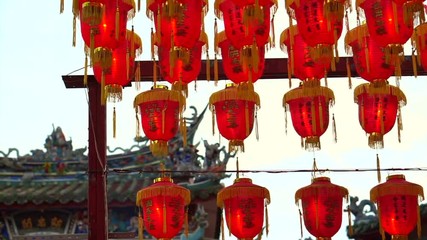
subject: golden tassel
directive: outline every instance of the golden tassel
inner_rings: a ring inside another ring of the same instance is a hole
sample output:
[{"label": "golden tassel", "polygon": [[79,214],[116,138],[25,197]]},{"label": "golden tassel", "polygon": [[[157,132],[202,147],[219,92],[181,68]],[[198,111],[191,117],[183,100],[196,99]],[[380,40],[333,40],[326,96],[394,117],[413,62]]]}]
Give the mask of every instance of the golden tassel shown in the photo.
[{"label": "golden tassel", "polygon": [[398,140],[400,144],[401,141],[401,130],[403,130],[403,125],[402,120],[401,109],[399,105],[398,110],[398,116],[397,120],[398,124]]},{"label": "golden tassel", "polygon": [[141,77],[141,73],[140,62],[137,62],[136,64],[137,66],[135,72],[135,80],[136,84],[135,86],[138,91],[140,88]]},{"label": "golden tassel", "polygon": [[380,164],[380,160],[377,152],[376,156],[377,170],[377,177],[378,183],[381,183],[381,177]]},{"label": "golden tassel", "polygon": [[249,135],[250,131],[249,122],[250,122],[249,115],[249,110],[248,101],[245,101],[245,123],[246,135]]},{"label": "golden tassel", "polygon": [[225,240],[225,237],[224,230],[225,232],[224,227],[224,218],[222,213],[221,215],[221,236],[222,240]]},{"label": "golden tassel", "polygon": [[218,64],[217,55],[215,52],[214,59],[214,77],[215,85],[217,85],[219,79],[218,78]]},{"label": "golden tassel", "polygon": [[120,11],[118,6],[117,4],[115,19],[115,39],[118,40],[119,38],[119,32],[120,28],[119,30]]},{"label": "golden tassel", "polygon": [[163,135],[165,131],[165,121],[166,115],[165,113],[167,109],[167,105],[166,107],[165,105],[162,111],[161,119],[162,123],[161,121],[162,125],[162,128],[161,131]]},{"label": "golden tassel", "polygon": [[275,46],[275,33],[274,20],[275,16],[274,13],[271,21],[271,23],[272,39],[270,47],[274,48]]},{"label": "golden tassel", "polygon": [[64,0],[60,0],[60,14],[62,14],[64,10]]},{"label": "golden tassel", "polygon": [[163,227],[163,233],[166,233],[167,231],[167,217],[166,204],[164,201],[163,206],[163,225],[162,223]]},{"label": "golden tassel", "polygon": [[325,86],[328,87],[328,80],[327,76],[327,72],[325,69],[325,76],[324,74],[325,77],[324,78]]},{"label": "golden tassel", "polygon": [[83,83],[86,88],[87,84],[88,79],[87,81],[88,76],[87,78],[88,66],[88,55],[86,51],[85,52],[85,57],[84,72]]},{"label": "golden tassel", "polygon": [[157,80],[157,65],[155,59],[153,62],[153,78],[154,86],[156,86]]},{"label": "golden tassel", "polygon": [[154,32],[152,27],[151,29],[151,58],[154,59],[155,59],[155,52],[154,48],[155,42],[155,37]]},{"label": "golden tassel", "polygon": [[332,118],[332,122],[333,130],[332,128],[333,132],[333,135],[335,143],[337,143],[337,135],[336,126],[336,122],[334,116],[334,114],[333,114]]},{"label": "golden tassel", "polygon": [[206,55],[207,59],[206,60],[206,80],[209,81],[210,81],[210,66],[209,55],[207,51]]},{"label": "golden tassel", "polygon": [[421,239],[422,228],[421,224],[420,211],[420,207],[418,203],[417,206],[417,233],[418,239]]},{"label": "golden tassel", "polygon": [[90,35],[90,65],[93,66],[94,50],[94,34],[95,36],[94,30],[95,29],[91,28]]},{"label": "golden tassel", "polygon": [[140,10],[141,4],[141,0],[138,0],[137,5],[138,13]]},{"label": "golden tassel", "polygon": [[212,134],[215,135],[215,109],[213,109],[212,112]]},{"label": "golden tassel", "polygon": [[130,67],[130,54],[132,53],[130,53],[128,48],[127,47],[126,54],[126,79],[129,79]]},{"label": "golden tassel", "polygon": [[139,138],[140,136],[140,123],[138,113],[138,106],[135,106],[135,110],[136,124],[136,138]]},{"label": "golden tassel", "polygon": [[266,228],[266,235],[268,238],[269,229],[269,225],[268,210],[267,204],[265,201],[265,211],[266,225],[265,230]]},{"label": "golden tassel", "polygon": [[289,58],[287,64],[288,74],[289,84],[289,88],[293,87],[292,86],[292,82],[291,80],[292,76],[290,67],[290,63]]},{"label": "golden tassel", "polygon": [[300,141],[301,145],[301,148],[304,148],[304,139],[305,138],[301,137],[301,143]]},{"label": "golden tassel", "polygon": [[116,138],[116,109],[117,108],[113,107],[113,138]]},{"label": "golden tassel", "polygon": [[72,46],[75,47],[76,45],[76,15],[74,15],[73,20],[73,31]]},{"label": "golden tassel", "polygon": [[101,77],[101,105],[104,106],[106,102],[105,91],[105,75],[104,70],[102,70]]},{"label": "golden tassel", "polygon": [[348,81],[349,85],[349,89],[352,89],[352,85],[351,74],[351,70],[349,60],[350,59],[346,58],[346,66]]},{"label": "golden tassel", "polygon": [[257,115],[257,111],[255,111],[255,128],[256,140],[259,141],[259,133],[258,122]]},{"label": "golden tassel", "polygon": [[181,116],[181,124],[180,129],[181,127],[181,133],[183,140],[183,146],[186,147],[187,145],[187,131],[186,122],[185,118]]},{"label": "golden tassel", "polygon": [[413,49],[412,52],[412,62],[413,74],[416,79],[417,77],[417,61],[415,55],[415,49]]},{"label": "golden tassel", "polygon": [[141,215],[142,214],[139,214],[138,219],[139,226],[138,229],[138,236],[139,240],[143,240],[144,239],[143,230],[144,228],[143,219]]},{"label": "golden tassel", "polygon": [[185,215],[184,220],[185,227],[183,228],[185,228],[184,233],[187,240],[188,238],[189,231],[188,218],[188,207],[186,207]]},{"label": "golden tassel", "polygon": [[351,213],[350,206],[347,206],[348,220],[349,231],[348,229],[349,234],[348,234],[351,238],[353,235],[354,234],[352,225],[351,220]]},{"label": "golden tassel", "polygon": [[302,220],[302,214],[300,209],[298,209],[299,211],[300,225],[300,230],[301,240],[303,237],[303,228],[302,225],[303,227],[302,223],[303,225]]},{"label": "golden tassel", "polygon": [[[394,19],[398,19],[397,16],[398,18],[397,11],[397,5],[393,0],[392,3],[393,15]],[[395,21],[395,29],[396,33],[399,33],[398,21]]]},{"label": "golden tassel", "polygon": [[131,35],[131,44],[130,55],[132,58],[133,60],[135,57],[135,40],[134,31],[134,27],[132,24]]}]

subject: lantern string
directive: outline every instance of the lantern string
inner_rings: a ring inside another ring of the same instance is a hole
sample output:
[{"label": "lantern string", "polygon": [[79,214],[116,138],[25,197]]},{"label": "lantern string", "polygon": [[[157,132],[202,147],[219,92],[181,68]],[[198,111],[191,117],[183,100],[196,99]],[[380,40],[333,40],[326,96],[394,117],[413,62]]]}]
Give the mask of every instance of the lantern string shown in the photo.
[{"label": "lantern string", "polygon": [[381,183],[381,176],[380,165],[380,161],[378,153],[376,155],[377,171],[377,175],[378,183]]},{"label": "lantern string", "polygon": [[301,240],[303,238],[303,234],[302,221],[302,213],[300,209],[298,209],[299,213],[300,227],[300,232]]},{"label": "lantern string", "polygon": [[[412,171],[416,171],[427,172],[427,167],[404,167],[400,168],[379,168],[381,169],[373,168],[366,168],[344,169],[334,169],[324,168],[318,169],[318,172],[325,172],[344,173],[353,172],[357,173],[368,172],[374,172],[379,171],[384,172],[399,171],[397,172]],[[300,173],[312,173],[314,169],[294,169],[272,170],[255,170],[257,169],[249,170],[244,170],[240,169],[238,170],[215,170],[215,173],[244,173],[260,173],[277,174]],[[144,168],[134,169],[111,168],[106,171],[109,173],[125,174],[130,173],[138,173],[142,174],[147,173],[151,173],[155,174],[158,173],[162,173],[162,171],[154,170],[144,170]],[[212,174],[212,170],[165,170],[164,172],[172,174]]]}]

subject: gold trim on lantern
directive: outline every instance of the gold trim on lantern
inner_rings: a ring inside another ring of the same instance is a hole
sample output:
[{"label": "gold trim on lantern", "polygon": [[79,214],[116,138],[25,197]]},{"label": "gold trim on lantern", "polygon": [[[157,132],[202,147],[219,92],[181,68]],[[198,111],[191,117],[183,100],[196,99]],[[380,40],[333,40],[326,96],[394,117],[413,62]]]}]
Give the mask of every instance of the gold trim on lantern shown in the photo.
[{"label": "gold trim on lantern", "polygon": [[364,40],[364,38],[369,36],[369,34],[368,29],[366,24],[362,24],[352,29],[347,32],[344,40],[345,44],[345,49],[347,54],[352,54],[352,48],[350,45],[352,42],[357,41],[358,46],[360,47],[366,44]]},{"label": "gold trim on lantern", "polygon": [[[398,188],[394,185],[389,184],[389,185],[380,184],[371,189],[370,194],[370,200],[374,202],[376,202],[378,198],[383,196],[390,195],[396,195],[394,194],[403,195],[407,195],[420,196],[422,201],[424,199],[424,195],[422,186],[419,185],[414,183],[408,183],[405,183],[406,188]],[[391,175],[387,177],[387,180],[392,179],[405,179],[405,176],[402,174],[394,174],[396,175]]]},{"label": "gold trim on lantern", "polygon": [[235,84],[228,84],[225,89],[216,92],[211,95],[209,99],[209,106],[212,111],[213,111],[214,107],[213,105],[218,102],[220,101],[233,100],[237,100],[250,101],[255,103],[258,108],[260,107],[260,98],[258,94],[249,87],[247,87],[247,90],[241,90],[245,88],[244,87],[239,89],[239,87]]},{"label": "gold trim on lantern", "polygon": [[171,90],[166,90],[168,89],[164,87],[166,86],[158,85],[154,89],[143,92],[137,95],[134,100],[134,107],[137,108],[141,103],[153,101],[166,100],[170,100],[179,102],[179,110],[180,112],[185,108],[186,100],[184,96],[179,91]]},{"label": "gold trim on lantern", "polygon": [[335,100],[333,91],[330,89],[326,87],[321,86],[313,87],[304,87],[304,85],[300,88],[293,89],[284,94],[283,99],[283,108],[284,106],[286,110],[287,108],[287,103],[292,100],[307,97],[318,97],[322,96],[326,98],[330,105],[333,105]]},{"label": "gold trim on lantern", "polygon": [[[237,188],[238,187],[232,188],[225,188],[220,191],[217,196],[217,206],[221,208],[225,207],[224,206],[224,201],[230,198],[238,197],[242,196],[251,197],[258,197],[266,199],[268,205],[271,202],[269,190],[267,188],[254,185],[256,186],[244,186]],[[239,178],[239,182],[247,181],[245,180],[249,178]]]},{"label": "gold trim on lantern", "polygon": [[370,95],[375,94],[382,94],[384,95],[389,94],[397,97],[398,98],[399,106],[405,106],[407,102],[405,94],[404,94],[400,88],[390,85],[385,81],[384,82],[385,85],[379,81],[376,82],[378,83],[365,83],[358,86],[354,89],[354,102],[358,104],[358,96],[361,94],[366,93]]},{"label": "gold trim on lantern", "polygon": [[[304,194],[305,195],[307,194],[310,195],[318,196],[320,193],[320,189],[322,189],[326,186],[320,185],[315,185],[311,184],[309,185],[304,187],[297,190],[295,194],[295,204],[299,205],[298,204],[300,199],[302,199]],[[340,194],[344,199],[348,199],[348,195],[349,193],[347,189],[347,188],[338,185],[334,185],[334,192],[330,192],[328,191],[322,192],[322,193],[327,195],[328,193],[335,194],[336,194],[336,189],[337,187]],[[329,177],[318,177],[312,179],[312,183],[320,181],[326,181],[332,184]]]},{"label": "gold trim on lantern", "polygon": [[112,64],[113,54],[111,49],[102,47],[98,47],[94,49],[94,52],[92,58],[93,63],[95,66],[97,65],[101,67],[103,71],[104,71],[108,70],[111,66]]},{"label": "gold trim on lantern", "polygon": [[158,196],[166,196],[164,195],[171,196],[175,196],[182,197],[184,200],[184,204],[187,205],[190,203],[191,199],[191,193],[189,189],[177,185],[159,186],[155,186],[151,186],[143,189],[137,192],[136,203],[138,207],[142,205],[142,200],[144,199],[153,197]]},{"label": "gold trim on lantern", "polygon": [[81,17],[82,21],[90,25],[91,26],[97,25],[101,23],[104,15],[105,9],[105,8],[104,4],[96,2],[85,2],[82,4],[82,8]]},{"label": "gold trim on lantern", "polygon": [[108,102],[118,102],[122,101],[122,86],[118,84],[112,84],[104,86],[105,96],[106,96]]}]

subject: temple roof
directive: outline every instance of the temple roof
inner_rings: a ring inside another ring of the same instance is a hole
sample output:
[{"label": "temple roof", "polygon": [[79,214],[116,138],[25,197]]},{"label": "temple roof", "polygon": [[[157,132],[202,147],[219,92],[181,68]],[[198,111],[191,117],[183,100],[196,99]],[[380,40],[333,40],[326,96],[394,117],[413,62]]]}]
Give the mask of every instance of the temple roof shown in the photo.
[{"label": "temple roof", "polygon": [[[190,118],[186,118],[187,128],[187,144],[183,145],[182,138],[178,135],[169,142],[169,157],[159,158],[152,155],[149,149],[149,140],[145,137],[135,138],[136,143],[128,149],[118,148],[112,150],[108,149],[107,162],[107,198],[110,203],[127,203],[135,201],[137,191],[144,187],[149,186],[159,174],[161,164],[165,166],[167,171],[171,171],[174,182],[191,190],[193,198],[205,199],[219,191],[223,187],[219,180],[229,176],[224,174],[228,160],[234,156],[218,144],[209,144],[206,140],[202,143],[206,149],[204,157],[198,154],[199,143],[193,144],[194,135],[204,115],[206,108],[198,115],[195,107],[190,107],[194,112]],[[80,203],[87,200],[88,184],[88,158],[85,154],[86,148],[73,150],[71,140],[66,140],[61,128],[57,126],[45,140],[45,150],[37,149],[21,157],[17,149],[9,149],[8,153],[0,152],[4,156],[0,157],[0,205],[44,204],[61,203],[59,204]],[[19,156],[15,158],[8,157],[13,151]]]}]

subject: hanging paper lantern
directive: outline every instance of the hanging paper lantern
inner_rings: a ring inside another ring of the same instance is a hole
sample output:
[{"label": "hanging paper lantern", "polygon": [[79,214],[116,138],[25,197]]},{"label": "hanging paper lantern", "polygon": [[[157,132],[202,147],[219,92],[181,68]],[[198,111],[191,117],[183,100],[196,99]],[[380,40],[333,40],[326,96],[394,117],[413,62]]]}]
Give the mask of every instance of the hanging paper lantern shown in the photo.
[{"label": "hanging paper lantern", "polygon": [[298,205],[300,200],[301,200],[304,225],[309,232],[318,239],[322,239],[329,240],[337,233],[340,228],[342,223],[343,203],[343,198],[347,198],[348,202],[348,190],[345,188],[331,183],[330,178],[326,177],[318,177],[313,179],[311,184],[297,190],[295,194],[295,200]]},{"label": "hanging paper lantern", "polygon": [[[217,203],[218,207],[223,208],[225,213],[225,217],[228,228],[233,235],[239,239],[252,239],[262,232],[264,220],[264,208],[267,213],[267,206],[270,202],[270,195],[268,189],[257,185],[253,184],[251,179],[247,178],[237,178],[232,185],[221,190],[217,196]],[[268,220],[267,218],[266,231],[268,235]]]},{"label": "hanging paper lantern", "polygon": [[[99,48],[95,49],[95,57],[93,69],[96,80],[101,83],[101,87],[105,92],[105,97],[111,102],[117,102],[122,100],[122,88],[130,82],[133,71],[135,71],[134,65],[135,56],[140,54],[142,50],[142,42],[139,36],[135,33],[128,30],[127,33],[127,43],[113,50],[107,50],[104,48]],[[107,60],[112,62],[109,67],[103,67],[101,56],[97,57],[105,50],[111,52],[111,59]]]},{"label": "hanging paper lantern", "polygon": [[391,130],[396,122],[396,118],[398,117],[398,124],[399,142],[400,140],[400,130],[402,129],[402,125],[400,115],[400,107],[406,105],[406,97],[402,91],[398,88],[390,85],[386,82],[378,82],[376,83],[368,83],[362,84],[355,88],[354,93],[354,100],[359,106],[359,122],[362,128],[369,135],[368,144],[371,148],[380,149],[384,147],[383,136]]},{"label": "hanging paper lantern", "polygon": [[[290,18],[291,26],[292,24],[292,18],[297,20],[298,31],[308,46],[312,47],[312,56],[315,60],[323,58],[325,55],[331,57],[338,57],[337,42],[341,35],[343,26],[344,10],[351,7],[351,2],[348,0],[334,0],[330,1],[320,0],[286,0],[286,6]],[[335,70],[335,66],[333,65],[331,70]]]},{"label": "hanging paper lantern", "polygon": [[406,181],[404,174],[395,174],[387,177],[387,181],[372,188],[370,192],[370,200],[378,204],[378,216],[380,223],[380,229],[379,229],[383,239],[385,239],[385,232],[391,235],[391,239],[396,239],[407,240],[409,235],[414,229],[417,226],[418,239],[421,239],[421,227],[419,201],[424,199],[423,188],[419,185]]},{"label": "hanging paper lantern", "polygon": [[306,88],[302,83],[299,87],[291,90],[284,95],[283,100],[283,106],[285,109],[285,116],[287,117],[286,112],[290,111],[293,126],[297,134],[301,136],[301,147],[305,146],[305,149],[312,151],[321,149],[320,137],[327,130],[329,123],[329,107],[333,105],[334,101],[334,94],[332,90],[326,87],[310,85]]},{"label": "hanging paper lantern", "polygon": [[388,0],[361,0],[356,3],[359,8],[363,9],[366,19],[369,35],[380,47],[385,47],[386,57],[386,63],[393,64],[396,68],[396,74],[399,78],[401,74],[400,66],[404,59],[403,44],[405,44],[412,35],[413,31],[413,14],[409,14],[406,10],[407,4],[400,1],[397,2]]},{"label": "hanging paper lantern", "polygon": [[100,0],[91,1],[79,0],[73,2],[73,8],[74,18],[79,17],[80,19],[81,35],[86,45],[90,48],[92,53],[95,48],[100,47],[110,48],[112,49],[116,48],[124,42],[126,37],[126,25],[128,18],[134,18],[135,5],[134,0],[120,0],[116,1]]},{"label": "hanging paper lantern", "polygon": [[253,83],[257,81],[262,75],[264,70],[265,60],[265,49],[261,47],[262,48],[257,48],[257,52],[252,55],[258,56],[251,59],[255,61],[247,61],[246,62],[247,58],[241,58],[241,54],[240,50],[232,45],[230,40],[226,36],[224,31],[217,34],[217,40],[216,44],[218,45],[220,52],[222,56],[222,62],[225,75],[234,83],[238,84],[240,83],[249,82]]},{"label": "hanging paper lantern", "polygon": [[257,109],[259,108],[260,102],[259,95],[252,89],[241,90],[234,84],[227,84],[226,88],[214,93],[210,96],[209,103],[210,108],[214,116],[216,116],[218,128],[221,135],[225,138],[229,140],[229,150],[230,152],[238,150],[244,151],[244,140],[249,136],[252,131]]},{"label": "hanging paper lantern", "polygon": [[183,142],[186,143],[185,134],[185,124],[183,121],[182,113],[185,107],[185,97],[178,91],[172,90],[168,90],[166,86],[158,85],[152,89],[141,93],[135,97],[134,104],[135,109],[139,108],[139,112],[141,116],[141,126],[147,138],[150,139],[150,149],[154,156],[166,156],[168,153],[168,141],[174,137],[175,137],[178,131],[178,125],[180,125],[181,133],[184,138]]},{"label": "hanging paper lantern", "polygon": [[375,40],[369,35],[368,29],[366,24],[362,24],[352,29],[346,34],[345,41],[347,52],[351,50],[353,54],[353,58],[356,70],[360,77],[367,81],[371,82],[376,81],[386,81],[393,73],[396,68],[392,65],[386,63],[386,58],[385,49],[377,44]]},{"label": "hanging paper lantern", "polygon": [[[425,72],[426,70],[427,72],[427,46],[426,42],[427,36],[427,23],[422,23],[415,28],[412,37],[412,44],[415,48],[417,53],[417,61],[418,65],[421,65]],[[412,65],[416,67],[416,64],[414,60]],[[414,74],[416,77],[416,69],[414,69]]]},{"label": "hanging paper lantern", "polygon": [[[143,228],[151,235],[157,239],[168,240],[173,239],[187,224],[187,208],[191,200],[191,195],[190,190],[173,183],[173,180],[169,177],[163,177],[157,178],[154,183],[150,186],[141,190],[137,194],[137,198],[136,203],[138,207],[142,208]],[[142,233],[142,229],[140,229],[140,233]]]},{"label": "hanging paper lantern", "polygon": [[201,35],[203,27],[203,19],[207,12],[207,4],[205,0],[147,0],[147,16],[154,21],[155,25],[157,42],[163,47],[168,48],[175,48],[173,47],[191,49],[197,42]]},{"label": "hanging paper lantern", "polygon": [[160,70],[161,76],[167,81],[172,84],[172,89],[177,90],[183,91],[186,97],[188,93],[188,84],[193,81],[196,80],[200,72],[201,66],[201,62],[202,52],[203,48],[207,48],[207,41],[208,41],[206,33],[203,33],[201,39],[189,50],[189,54],[188,59],[184,59],[177,56],[175,51],[169,48],[159,45],[158,50]]},{"label": "hanging paper lantern", "polygon": [[333,58],[329,57],[329,61],[314,61],[310,54],[310,49],[299,33],[297,26],[293,25],[286,29],[281,33],[280,41],[282,50],[287,51],[288,57],[288,73],[293,75],[302,81],[310,81],[314,80],[318,81],[326,76],[328,70],[329,70],[331,61],[333,61]]},{"label": "hanging paper lantern", "polygon": [[250,46],[254,44],[259,47],[263,47],[268,43],[270,31],[270,9],[273,5],[277,8],[277,1],[276,3],[272,0],[259,1],[259,7],[262,6],[259,10],[254,10],[254,5],[246,2],[244,6],[239,6],[232,0],[215,0],[215,13],[218,18],[224,20],[225,35],[236,49],[240,49],[246,46]]}]

